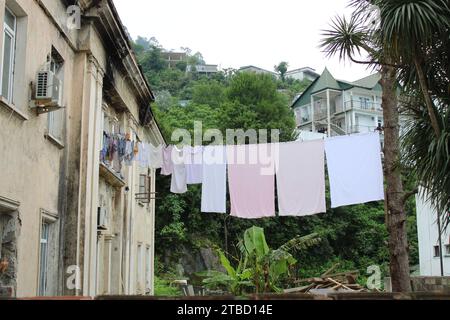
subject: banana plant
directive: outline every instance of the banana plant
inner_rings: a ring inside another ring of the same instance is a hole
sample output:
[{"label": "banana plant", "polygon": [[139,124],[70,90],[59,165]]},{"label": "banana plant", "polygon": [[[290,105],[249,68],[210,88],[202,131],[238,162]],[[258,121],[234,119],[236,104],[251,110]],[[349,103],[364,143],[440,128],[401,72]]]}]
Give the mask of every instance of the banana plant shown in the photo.
[{"label": "banana plant", "polygon": [[303,237],[298,236],[288,242],[275,250],[271,250],[266,241],[264,230],[258,227],[253,227],[245,231],[243,240],[238,243],[238,247],[241,253],[241,258],[236,269],[232,265],[224,253],[218,249],[218,253],[220,261],[227,273],[223,273],[215,271],[210,273],[208,278],[202,282],[208,287],[212,287],[225,286],[232,293],[236,295],[252,292],[257,293],[280,292],[283,290],[278,286],[281,279],[289,274],[289,271],[298,261],[293,257],[292,252],[309,248],[318,244],[321,240],[316,233]]}]

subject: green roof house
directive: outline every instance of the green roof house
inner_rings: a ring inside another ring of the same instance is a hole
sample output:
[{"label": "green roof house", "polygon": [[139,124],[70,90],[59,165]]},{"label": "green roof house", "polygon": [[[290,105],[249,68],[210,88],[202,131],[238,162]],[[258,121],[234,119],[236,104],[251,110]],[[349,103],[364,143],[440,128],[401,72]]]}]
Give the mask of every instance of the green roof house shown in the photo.
[{"label": "green roof house", "polygon": [[382,91],[380,83],[381,76],[377,73],[354,82],[338,80],[325,68],[322,74],[301,94],[296,98],[292,106],[295,112],[298,130],[304,131],[325,133],[330,136],[357,133],[372,132],[380,126],[383,126],[383,117],[381,105],[382,97]]}]

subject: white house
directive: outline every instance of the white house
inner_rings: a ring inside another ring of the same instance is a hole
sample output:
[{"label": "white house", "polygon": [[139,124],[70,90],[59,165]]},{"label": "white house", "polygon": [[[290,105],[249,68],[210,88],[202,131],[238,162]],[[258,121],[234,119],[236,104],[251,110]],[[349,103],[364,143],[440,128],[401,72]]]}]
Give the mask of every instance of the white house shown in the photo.
[{"label": "white house", "polygon": [[279,75],[276,73],[262,68],[251,65],[247,66],[245,66],[240,68],[238,71],[239,72],[250,72],[258,74],[268,74],[278,79]]},{"label": "white house", "polygon": [[320,77],[320,75],[312,68],[308,67],[305,67],[301,68],[289,71],[286,74],[286,78],[291,78],[297,80],[303,81],[304,80],[313,81]]},{"label": "white house", "polygon": [[[419,245],[420,273],[421,276],[441,276],[441,268],[440,249],[442,249],[444,276],[450,276],[450,230],[448,229],[441,234],[441,247],[439,244],[439,227],[437,221],[438,216],[436,210],[433,209],[429,202],[420,196],[416,196],[417,222]],[[441,229],[445,229],[442,226]]]},{"label": "white house", "polygon": [[362,133],[371,132],[384,125],[382,109],[381,105],[382,99],[382,92],[379,73],[372,75],[354,82],[340,80],[336,80],[326,68],[321,76],[314,80],[310,86],[301,94],[297,97],[292,106],[296,116],[297,128],[302,131],[326,133],[331,136],[355,133]]}]

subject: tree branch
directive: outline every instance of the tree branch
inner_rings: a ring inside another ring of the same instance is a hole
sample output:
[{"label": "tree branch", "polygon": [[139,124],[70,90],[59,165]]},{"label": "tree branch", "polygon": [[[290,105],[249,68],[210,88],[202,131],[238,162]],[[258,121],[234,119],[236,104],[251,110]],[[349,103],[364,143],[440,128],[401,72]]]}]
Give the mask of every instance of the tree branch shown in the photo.
[{"label": "tree branch", "polygon": [[419,192],[418,188],[416,188],[411,191],[404,193],[402,200],[403,204],[405,204],[408,200],[411,197],[415,195]]}]

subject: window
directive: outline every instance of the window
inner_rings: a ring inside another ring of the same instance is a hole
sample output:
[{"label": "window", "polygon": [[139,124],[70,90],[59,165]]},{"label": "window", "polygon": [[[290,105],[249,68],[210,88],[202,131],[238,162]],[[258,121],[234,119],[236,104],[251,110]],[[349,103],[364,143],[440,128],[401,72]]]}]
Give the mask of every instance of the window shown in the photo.
[{"label": "window", "polygon": [[360,105],[361,109],[368,110],[370,107],[370,99],[368,98],[363,97],[359,97]]},{"label": "window", "polygon": [[438,246],[434,246],[434,257],[440,257],[440,247]]},{"label": "window", "polygon": [[7,6],[5,9],[4,21],[3,40],[3,54],[2,59],[1,82],[1,94],[7,102],[12,103],[13,92],[14,72],[15,56],[16,38],[17,18]]},{"label": "window", "polygon": [[143,259],[142,254],[143,256],[142,248],[142,244],[138,244],[137,251],[137,271],[136,276],[137,284],[137,288],[140,289],[141,287],[143,272],[142,273],[143,265]]},{"label": "window", "polygon": [[448,245],[445,245],[445,256],[450,256],[450,244],[446,244]]},{"label": "window", "polygon": [[40,261],[39,284],[39,296],[45,296],[47,292],[47,275],[48,263],[49,231],[50,227],[48,222],[43,221],[41,227],[40,250]]},{"label": "window", "polygon": [[141,174],[139,177],[139,192],[136,196],[136,200],[137,200],[142,203],[150,203],[152,194],[151,191],[151,177],[147,174]]},{"label": "window", "polygon": [[[64,113],[64,109],[61,109],[48,113],[48,135],[56,140],[61,143],[63,139]],[[64,60],[53,47],[51,54],[49,58],[50,67],[50,71],[52,71],[61,82],[63,85],[63,70]],[[60,101],[62,101],[63,90],[60,90]]]},{"label": "window", "polygon": [[58,256],[57,252],[58,240],[58,222],[57,215],[51,214],[45,211],[41,211],[41,225],[39,247],[39,261],[38,296],[56,296],[58,283],[57,284],[58,264]]}]

